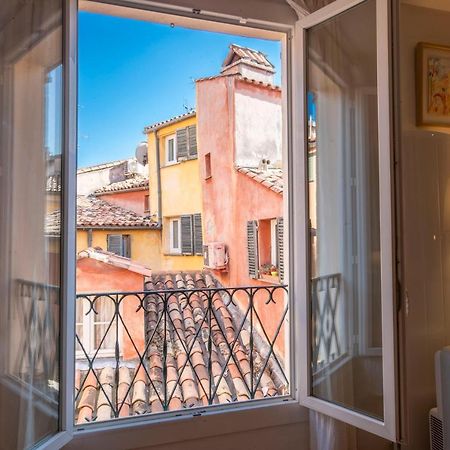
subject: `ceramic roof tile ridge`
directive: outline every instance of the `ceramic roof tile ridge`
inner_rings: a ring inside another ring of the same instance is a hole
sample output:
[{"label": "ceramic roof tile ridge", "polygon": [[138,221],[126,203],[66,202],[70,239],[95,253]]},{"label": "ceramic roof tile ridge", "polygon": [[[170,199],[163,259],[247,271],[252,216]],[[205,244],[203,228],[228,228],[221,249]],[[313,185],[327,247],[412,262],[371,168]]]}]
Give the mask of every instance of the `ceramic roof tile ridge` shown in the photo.
[{"label": "ceramic roof tile ridge", "polygon": [[156,131],[161,128],[181,121],[191,117],[195,117],[196,116],[196,112],[197,111],[193,110],[182,114],[174,116],[168,119],[154,123],[150,125],[144,127],[143,133],[145,134],[150,132],[152,131]]},{"label": "ceramic roof tile ridge", "polygon": [[235,167],[238,172],[243,174],[278,194],[282,195],[284,189],[283,170],[278,168],[269,168],[265,170],[261,170],[257,168],[239,166]]},{"label": "ceramic roof tile ridge", "polygon": [[116,267],[126,269],[132,272],[140,274],[146,276],[151,276],[151,268],[131,259],[127,257],[122,256],[103,250],[98,247],[90,247],[83,250],[78,253],[78,258],[81,259],[86,258],[90,258],[104,263]]},{"label": "ceramic roof tile ridge", "polygon": [[274,71],[274,65],[270,62],[265,54],[258,50],[247,47],[241,46],[237,44],[230,44],[229,49],[230,49],[222,65],[222,68],[225,68],[236,61],[235,58],[239,61],[251,62],[259,66],[263,66],[267,70]]},{"label": "ceramic roof tile ridge", "polygon": [[138,174],[133,174],[135,175],[125,180],[116,182],[102,187],[94,191],[94,195],[106,194],[119,192],[126,191],[145,190],[149,185],[149,178]]},{"label": "ceramic roof tile ridge", "polygon": [[200,82],[218,79],[218,78],[222,78],[231,77],[237,80],[254,85],[258,85],[260,87],[267,88],[273,90],[281,91],[281,87],[278,85],[253,79],[251,78],[245,77],[238,73],[231,73],[229,74],[218,74],[213,76],[205,77],[200,78],[195,80],[196,82]]}]

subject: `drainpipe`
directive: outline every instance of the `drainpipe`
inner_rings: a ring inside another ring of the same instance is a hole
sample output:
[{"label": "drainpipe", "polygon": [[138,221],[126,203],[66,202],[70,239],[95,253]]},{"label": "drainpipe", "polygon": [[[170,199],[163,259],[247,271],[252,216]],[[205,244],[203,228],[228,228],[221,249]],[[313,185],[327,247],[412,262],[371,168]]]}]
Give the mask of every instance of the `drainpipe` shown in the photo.
[{"label": "drainpipe", "polygon": [[155,131],[156,156],[156,162],[157,166],[156,170],[157,176],[157,187],[158,193],[157,191],[158,201],[158,222],[161,226],[162,224],[162,209],[161,186],[161,175],[160,170],[161,166],[160,161],[160,142],[158,134],[158,131]]}]

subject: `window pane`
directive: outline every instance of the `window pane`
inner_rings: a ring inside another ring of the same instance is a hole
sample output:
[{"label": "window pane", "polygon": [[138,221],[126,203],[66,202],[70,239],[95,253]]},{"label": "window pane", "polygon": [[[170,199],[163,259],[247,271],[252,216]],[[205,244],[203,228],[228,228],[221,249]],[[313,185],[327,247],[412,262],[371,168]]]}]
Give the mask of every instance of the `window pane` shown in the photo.
[{"label": "window pane", "polygon": [[309,171],[309,212],[311,244],[310,272],[311,276],[312,346],[311,350],[312,394],[318,397],[379,418],[383,418],[383,396],[381,330],[380,237],[377,114],[376,0],[370,0],[338,16],[312,28],[307,31],[309,143],[308,147]]},{"label": "window pane", "polygon": [[179,247],[179,222],[178,220],[174,220],[173,222],[172,220],[172,245],[174,249],[178,249]]},{"label": "window pane", "polygon": [[18,0],[1,3],[0,8],[0,203],[2,210],[0,217],[0,283],[2,292],[0,302],[0,447],[11,449],[31,448],[38,442],[56,433],[59,427],[59,391],[60,369],[59,355],[60,275],[60,231],[62,131],[62,66],[61,1]]}]

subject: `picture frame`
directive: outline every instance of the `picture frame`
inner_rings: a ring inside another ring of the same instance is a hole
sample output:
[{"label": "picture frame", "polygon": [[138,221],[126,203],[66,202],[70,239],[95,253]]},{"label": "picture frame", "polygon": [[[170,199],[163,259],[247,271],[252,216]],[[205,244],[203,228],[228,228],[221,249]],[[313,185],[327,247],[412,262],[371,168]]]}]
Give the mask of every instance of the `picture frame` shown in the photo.
[{"label": "picture frame", "polygon": [[439,45],[430,43],[420,42],[416,48],[416,118],[417,126],[432,128],[450,128],[450,46]]}]

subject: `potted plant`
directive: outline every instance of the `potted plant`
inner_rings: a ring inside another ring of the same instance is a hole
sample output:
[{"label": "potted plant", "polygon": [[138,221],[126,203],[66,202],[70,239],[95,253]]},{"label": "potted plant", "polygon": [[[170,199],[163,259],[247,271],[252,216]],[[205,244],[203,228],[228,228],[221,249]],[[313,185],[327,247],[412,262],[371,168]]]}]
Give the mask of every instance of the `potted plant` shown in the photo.
[{"label": "potted plant", "polygon": [[277,277],[278,275],[278,271],[276,266],[272,265],[271,264],[270,272],[272,276]]},{"label": "potted plant", "polygon": [[260,274],[263,275],[270,275],[271,273],[272,265],[268,263],[264,264],[262,264],[260,268]]}]

